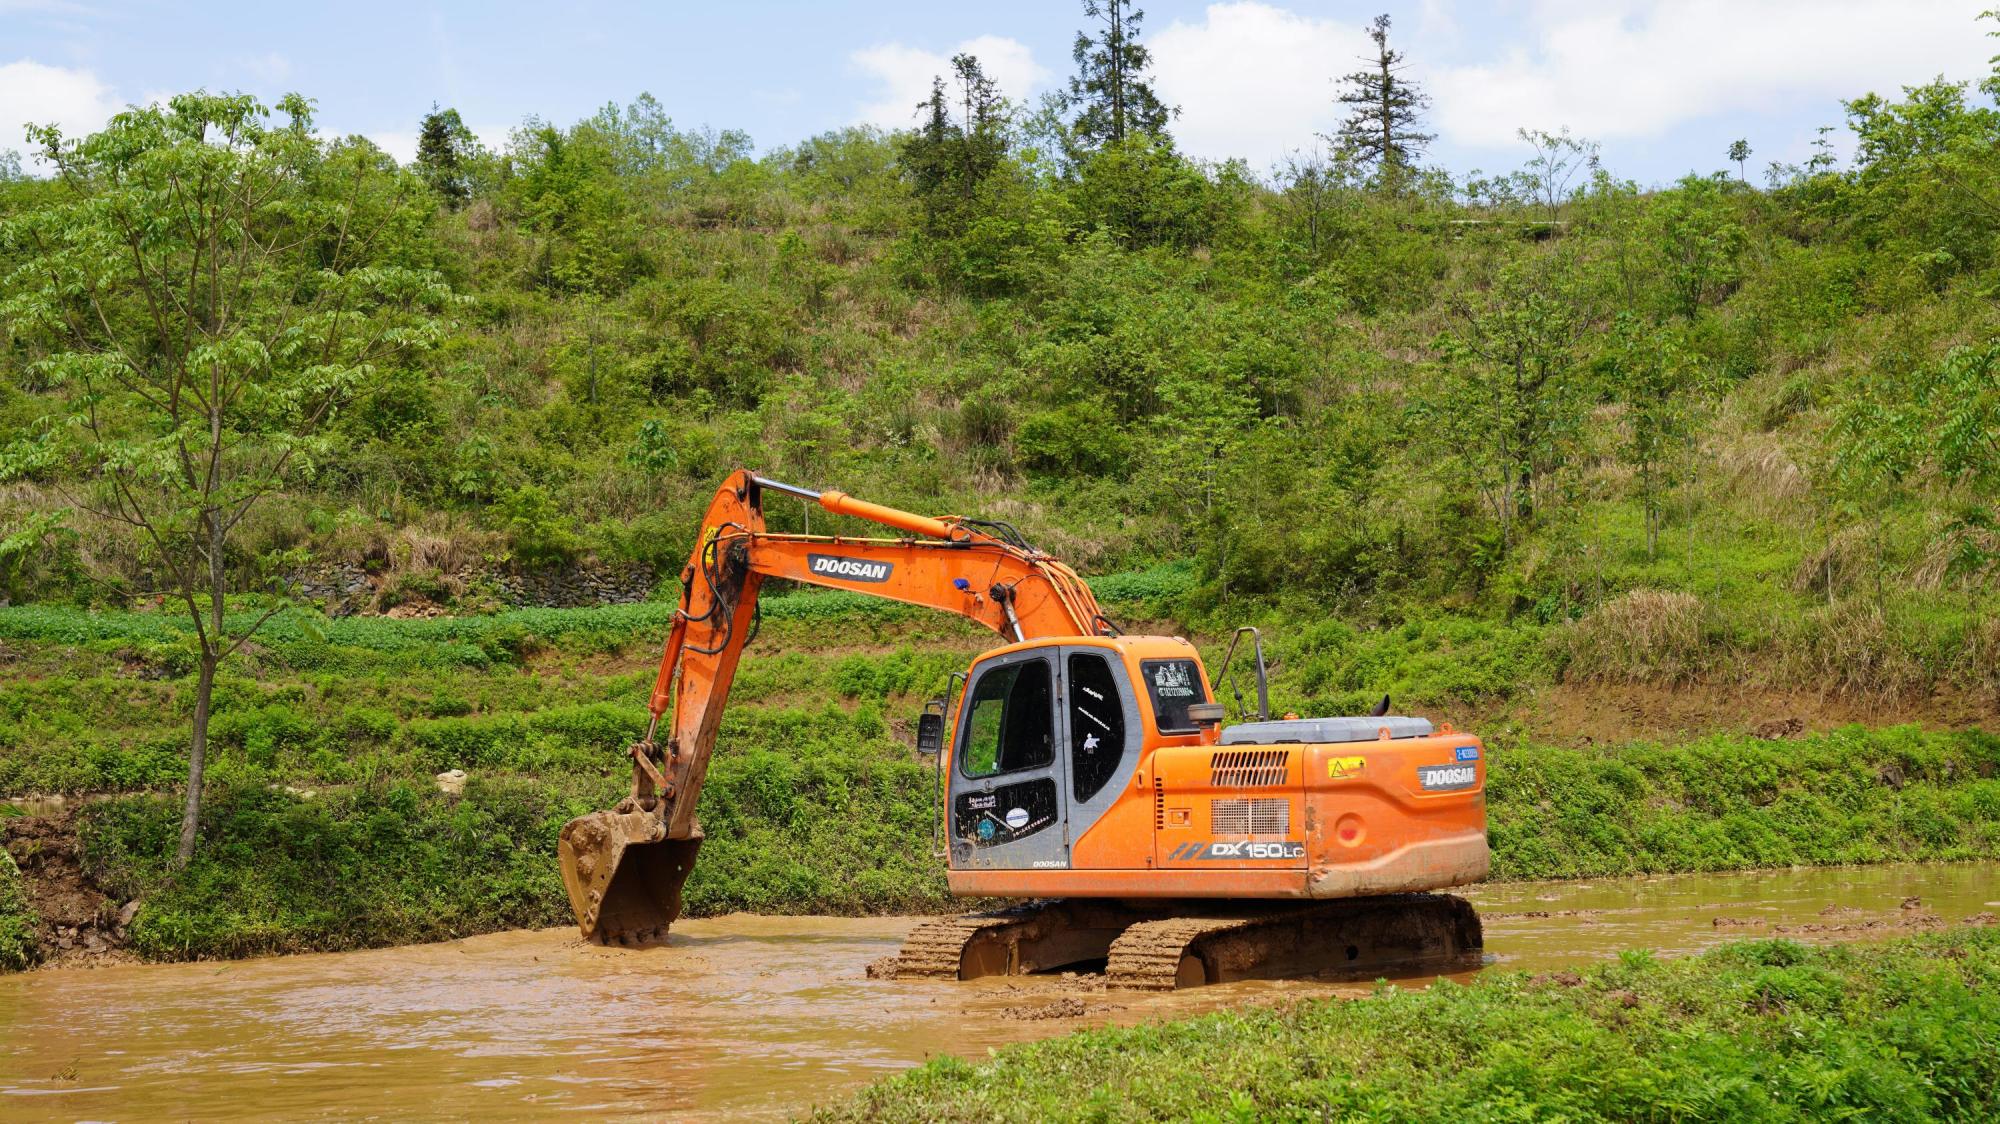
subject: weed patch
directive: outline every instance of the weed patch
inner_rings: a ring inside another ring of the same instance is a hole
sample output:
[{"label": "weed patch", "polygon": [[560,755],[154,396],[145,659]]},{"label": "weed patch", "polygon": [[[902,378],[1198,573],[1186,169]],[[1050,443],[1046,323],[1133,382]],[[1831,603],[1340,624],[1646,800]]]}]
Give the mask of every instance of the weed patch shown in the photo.
[{"label": "weed patch", "polygon": [[1983,1120],[2000,1113],[2000,1053],[1993,1049],[1992,1028],[2000,1023],[2000,931],[1972,929],[1923,936],[1876,947],[1809,947],[1785,941],[1738,942],[1683,960],[1662,961],[1640,953],[1560,979],[1489,973],[1467,987],[1444,981],[1415,992],[1385,985],[1361,1001],[1315,1000],[1272,1009],[1233,1010],[1188,1020],[1091,1031],[1004,1049],[979,1064],[948,1057],[879,1083],[816,1119],[959,1121],[1074,1119],[1313,1120],[1620,1120],[1658,1116],[1684,1120],[1815,1119]]}]

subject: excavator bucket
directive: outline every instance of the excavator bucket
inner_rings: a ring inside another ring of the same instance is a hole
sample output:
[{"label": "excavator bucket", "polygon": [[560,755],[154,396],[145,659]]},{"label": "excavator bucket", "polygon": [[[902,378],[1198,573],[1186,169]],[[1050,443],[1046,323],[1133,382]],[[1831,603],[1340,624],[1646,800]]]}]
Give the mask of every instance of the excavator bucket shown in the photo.
[{"label": "excavator bucket", "polygon": [[667,839],[659,815],[645,811],[612,810],[586,814],[567,823],[558,837],[562,877],[584,937],[597,943],[630,946],[661,942],[682,908],[682,890],[700,848],[702,837]]}]

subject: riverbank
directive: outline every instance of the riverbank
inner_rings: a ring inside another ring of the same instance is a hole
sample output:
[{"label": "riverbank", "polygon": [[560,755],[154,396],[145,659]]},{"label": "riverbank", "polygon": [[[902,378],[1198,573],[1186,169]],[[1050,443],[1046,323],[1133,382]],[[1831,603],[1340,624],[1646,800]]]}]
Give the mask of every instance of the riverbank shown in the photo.
[{"label": "riverbank", "polygon": [[[1032,976],[961,982],[870,979],[865,966],[895,951],[916,917],[772,917],[740,913],[679,923],[666,946],[637,950],[590,947],[568,926],[362,951],[193,963],[99,963],[0,976],[0,1103],[59,1119],[179,1120],[235,1113],[287,1118],[351,1115],[357,1103],[385,1116],[517,1118],[790,1119],[855,1096],[868,1082],[909,1070],[943,1053],[977,1063],[999,1048],[1100,1027],[1160,1023],[1227,1009],[1371,994],[1374,980],[1245,981],[1166,993],[1113,992],[1091,977]],[[1450,977],[1584,972],[1638,946],[1661,958],[1690,956],[1750,936],[1788,935],[1804,941],[1875,941],[1963,922],[1993,908],[2000,863],[1877,866],[1479,886],[1469,892],[1486,921],[1486,967]],[[1410,972],[1398,986],[1423,989],[1436,977]],[[142,1000],[146,1017],[117,1017]]]},{"label": "riverbank", "polygon": [[[0,907],[18,932],[13,962],[108,947],[160,959],[357,948],[564,922],[568,914],[553,855],[556,830],[568,817],[612,803],[628,783],[620,749],[638,736],[669,605],[646,604],[418,620],[277,618],[218,684],[201,848],[187,871],[169,870],[184,760],[188,648],[173,614],[0,608],[0,793],[69,793],[72,802],[55,814],[12,818],[0,799],[0,837],[22,868],[22,905]],[[1273,634],[1275,706],[1310,713],[1356,708],[1372,682],[1395,686],[1397,707],[1481,731],[1490,747],[1489,809],[1497,879],[1525,879],[2000,856],[2000,742],[1969,695],[1869,709],[1840,695],[1808,700],[1549,682],[1544,643],[1523,631],[1461,622],[1364,634],[1308,627]],[[958,620],[852,594],[793,593],[766,598],[761,634],[744,659],[701,804],[708,840],[687,891],[690,914],[934,912],[954,908],[930,853],[933,773],[909,745],[914,714],[991,638]],[[1173,633],[1172,606],[1188,589],[1187,570],[1168,567],[1093,583],[1116,618]],[[462,796],[440,792],[433,775],[456,768],[470,775]]]},{"label": "riverbank", "polygon": [[1006,1049],[980,1064],[947,1057],[881,1083],[815,1119],[945,1121],[1104,1119],[1318,1120],[1629,1119],[1649,1113],[1686,1120],[1835,1118],[1977,1120],[2000,1114],[2000,1057],[1992,1036],[2000,1021],[2000,930],[1960,929],[1869,947],[1810,947],[1779,939],[1730,944],[1687,959],[1661,960],[1637,951],[1580,971],[1484,976],[1465,987],[1445,981],[1419,991],[1388,987],[1359,1001],[1321,1000],[1227,1011],[1176,1022],[1096,1030]]},{"label": "riverbank", "polygon": [[[219,786],[205,810],[202,848],[186,871],[168,868],[179,811],[174,797],[137,794],[96,799],[59,815],[74,839],[75,859],[53,864],[57,876],[80,872],[100,899],[66,922],[112,943],[111,915],[137,901],[122,941],[144,958],[181,959],[368,947],[562,923],[569,917],[553,851],[557,828],[570,817],[613,801],[622,777],[473,776],[460,796],[407,780],[380,780],[321,791],[253,786]],[[1985,734],[1854,728],[1782,742],[1721,735],[1685,745],[1579,749],[1528,745],[1496,747],[1489,755],[1489,813],[1496,882],[1885,862],[2000,858],[2000,738]],[[731,752],[717,755],[702,801],[708,841],[687,889],[688,913],[859,914],[948,911],[955,906],[929,853],[932,772],[874,716],[830,710],[782,711],[736,720]],[[44,834],[22,863],[30,885],[62,850]],[[0,837],[15,837],[34,818],[0,821]],[[44,953],[58,943],[44,925]]]}]

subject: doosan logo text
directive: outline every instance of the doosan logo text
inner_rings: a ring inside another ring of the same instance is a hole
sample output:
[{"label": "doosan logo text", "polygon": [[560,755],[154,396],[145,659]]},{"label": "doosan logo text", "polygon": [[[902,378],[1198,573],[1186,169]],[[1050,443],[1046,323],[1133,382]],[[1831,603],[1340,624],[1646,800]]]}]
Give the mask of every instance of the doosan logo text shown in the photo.
[{"label": "doosan logo text", "polygon": [[862,582],[879,583],[888,581],[893,569],[893,564],[822,554],[810,554],[808,559],[810,571],[815,574]]}]

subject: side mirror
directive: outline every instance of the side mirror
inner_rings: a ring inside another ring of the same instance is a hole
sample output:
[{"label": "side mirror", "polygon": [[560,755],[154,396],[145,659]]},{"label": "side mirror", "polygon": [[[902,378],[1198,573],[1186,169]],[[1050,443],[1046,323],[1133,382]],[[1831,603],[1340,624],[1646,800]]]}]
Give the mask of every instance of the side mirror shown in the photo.
[{"label": "side mirror", "polygon": [[1188,718],[1198,726],[1213,726],[1222,722],[1225,716],[1224,706],[1219,703],[1198,703],[1189,705],[1186,711]]},{"label": "side mirror", "polygon": [[916,733],[916,748],[919,753],[928,756],[941,754],[944,738],[944,717],[941,713],[927,712],[919,716]]}]

